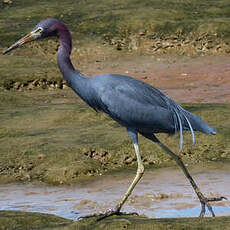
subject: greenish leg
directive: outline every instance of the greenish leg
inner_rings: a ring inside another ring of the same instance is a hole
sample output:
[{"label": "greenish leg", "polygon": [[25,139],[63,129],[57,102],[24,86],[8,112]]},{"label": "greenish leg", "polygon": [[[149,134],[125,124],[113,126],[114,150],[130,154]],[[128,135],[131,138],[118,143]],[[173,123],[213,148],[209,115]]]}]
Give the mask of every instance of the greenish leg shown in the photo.
[{"label": "greenish leg", "polygon": [[220,201],[227,198],[223,197],[221,197],[215,198],[217,197],[211,198],[206,198],[201,192],[199,188],[188,171],[180,157],[172,152],[169,148],[162,143],[155,137],[155,143],[156,143],[168,154],[173,158],[183,171],[186,177],[187,177],[191,184],[200,201],[201,205],[201,211],[199,216],[202,217],[204,217],[206,211],[205,207],[207,206],[208,209],[213,217],[215,217],[215,214],[213,210],[211,205],[207,202],[217,201]]},{"label": "greenish leg", "polygon": [[140,155],[139,150],[138,144],[134,143],[134,147],[137,158],[138,167],[135,178],[134,179],[127,191],[123,197],[121,201],[118,205],[116,209],[117,209],[118,213],[122,207],[132,192],[134,188],[141,178],[143,176],[144,172],[144,168],[142,160]]},{"label": "greenish leg", "polygon": [[199,188],[188,171],[180,157],[172,152],[169,148],[160,142],[157,142],[157,144],[167,152],[176,162],[181,168],[183,171],[186,177],[187,177],[191,184],[201,203],[201,208],[200,217],[203,217],[205,213],[205,206],[207,206],[209,210],[213,217],[215,216],[215,215],[211,206],[208,202],[208,199],[204,197],[205,196],[201,193]]},{"label": "greenish leg", "polygon": [[215,216],[214,212],[211,206],[208,202],[216,201],[220,201],[227,198],[223,197],[206,198],[203,194],[202,194],[199,188],[188,171],[180,157],[171,151],[169,148],[159,141],[157,137],[153,134],[148,134],[142,133],[142,135],[151,140],[155,143],[159,145],[165,152],[173,158],[183,171],[186,177],[187,177],[191,184],[200,201],[201,205],[201,208],[200,217],[203,217],[205,214],[206,209],[206,205],[208,209],[213,217]]},{"label": "greenish leg", "polygon": [[138,167],[135,178],[134,179],[130,186],[118,205],[116,206],[115,210],[110,210],[102,215],[97,219],[98,221],[103,219],[109,216],[116,215],[118,215],[123,214],[120,211],[122,207],[128,198],[131,194],[136,185],[139,181],[143,175],[144,173],[144,168],[143,164],[139,150],[138,144],[134,142],[134,147],[137,158]]}]

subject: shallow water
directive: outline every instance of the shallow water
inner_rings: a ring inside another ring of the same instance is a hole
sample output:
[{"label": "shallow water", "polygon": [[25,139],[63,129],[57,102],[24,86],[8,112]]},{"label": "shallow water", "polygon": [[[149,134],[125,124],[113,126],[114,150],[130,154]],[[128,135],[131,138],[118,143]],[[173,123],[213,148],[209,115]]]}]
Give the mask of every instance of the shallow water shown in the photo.
[{"label": "shallow water", "polygon": [[[135,175],[134,171],[130,172],[123,172],[111,175],[101,176],[86,182],[72,186],[49,186],[38,183],[27,183],[29,184],[16,183],[4,184],[0,185],[0,210],[19,210],[36,212],[49,213],[71,219],[76,219],[82,216],[104,211],[115,206],[125,192]],[[155,169],[147,170],[142,179],[138,184],[122,210],[125,212],[137,212],[145,215],[149,217],[187,217],[198,216],[200,212],[200,204],[191,186],[181,171],[177,168],[163,168],[161,169]],[[200,166],[193,167],[189,169],[193,177],[200,187],[202,192],[209,197],[218,196],[224,196],[230,199],[230,183],[229,179],[230,171],[230,165],[217,163],[219,164],[210,164],[208,168]],[[230,215],[230,201],[213,202],[213,209],[217,216]]]}]

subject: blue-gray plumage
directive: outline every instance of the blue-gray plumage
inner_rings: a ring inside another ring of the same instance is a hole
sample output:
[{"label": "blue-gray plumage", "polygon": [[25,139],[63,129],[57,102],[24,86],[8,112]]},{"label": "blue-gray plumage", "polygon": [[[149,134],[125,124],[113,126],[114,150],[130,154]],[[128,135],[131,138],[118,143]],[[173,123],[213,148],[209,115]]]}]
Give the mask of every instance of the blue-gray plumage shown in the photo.
[{"label": "blue-gray plumage", "polygon": [[208,201],[219,201],[224,197],[208,199],[201,193],[198,187],[188,172],[181,159],[157,139],[154,133],[164,133],[173,134],[179,131],[180,135],[180,145],[179,149],[181,150],[183,142],[183,130],[190,130],[193,138],[193,143],[195,143],[195,138],[194,131],[199,131],[208,134],[216,134],[215,130],[204,122],[201,118],[187,111],[177,104],[171,99],[157,89],[148,84],[127,76],[112,74],[105,74],[87,78],[74,68],[70,59],[70,55],[72,48],[72,41],[70,32],[65,24],[56,19],[46,19],[36,25],[33,31],[18,41],[6,50],[4,54],[22,45],[27,42],[34,40],[52,36],[58,36],[60,44],[57,55],[58,63],[59,68],[70,87],[90,106],[97,111],[102,111],[126,128],[129,135],[134,145],[135,152],[137,157],[138,168],[136,176],[133,181],[128,190],[116,208],[105,213],[99,219],[116,214],[120,214],[120,210],[123,205],[142,176],[144,172],[144,168],[139,151],[138,144],[138,133],[151,140],[157,144],[178,163],[193,187],[201,203],[201,211],[200,216],[204,216],[206,205],[213,216],[215,216],[211,206]]},{"label": "blue-gray plumage", "polygon": [[[180,120],[183,130],[199,131],[208,134],[216,134],[215,130],[209,126],[197,116],[185,110],[164,94],[157,89],[143,82],[127,76],[107,74],[109,75],[101,75],[93,77],[88,80],[89,84],[89,87],[92,87],[93,92],[91,96],[94,98],[94,102],[91,106],[106,113],[125,127],[132,127],[141,133],[167,133],[172,134],[176,132],[180,129]],[[188,126],[190,122],[191,126]]]}]

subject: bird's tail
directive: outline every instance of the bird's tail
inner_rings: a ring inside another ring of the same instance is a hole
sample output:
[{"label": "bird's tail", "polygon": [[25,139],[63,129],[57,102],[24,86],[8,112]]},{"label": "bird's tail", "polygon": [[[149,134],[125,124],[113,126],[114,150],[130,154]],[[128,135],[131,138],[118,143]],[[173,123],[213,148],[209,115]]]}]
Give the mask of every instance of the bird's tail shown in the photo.
[{"label": "bird's tail", "polygon": [[176,133],[178,131],[180,132],[180,136],[179,153],[182,149],[183,143],[183,130],[187,131],[191,131],[192,138],[193,142],[193,146],[195,143],[195,136],[194,131],[198,131],[207,134],[211,134],[215,135],[217,133],[215,129],[214,129],[203,121],[200,117],[192,113],[191,113],[184,109],[180,106],[176,104],[175,105],[174,109],[173,107],[175,124],[175,129]]},{"label": "bird's tail", "polygon": [[[217,133],[216,130],[203,121],[200,117],[187,111],[186,110],[187,114],[186,117],[188,118],[192,126],[194,131],[199,131],[206,134],[210,134],[215,135]],[[185,131],[186,129],[188,127],[185,127]]]}]

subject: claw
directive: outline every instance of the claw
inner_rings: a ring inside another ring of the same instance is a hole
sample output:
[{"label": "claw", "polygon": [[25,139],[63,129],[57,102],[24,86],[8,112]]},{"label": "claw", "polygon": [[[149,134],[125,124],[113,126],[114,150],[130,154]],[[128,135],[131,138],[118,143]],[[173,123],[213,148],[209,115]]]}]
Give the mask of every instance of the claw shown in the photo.
[{"label": "claw", "polygon": [[227,198],[222,196],[221,197],[217,197],[211,198],[200,197],[201,207],[201,211],[200,216],[201,218],[204,217],[206,210],[205,206],[207,206],[207,207],[209,211],[212,215],[212,217],[215,217],[215,214],[213,210],[211,205],[207,202],[213,202],[217,201],[218,203],[218,201],[227,200]]},{"label": "claw", "polygon": [[212,198],[208,198],[207,201],[210,202],[220,201],[225,200],[229,200],[227,198],[222,196],[222,197],[215,198],[217,197]]},{"label": "claw", "polygon": [[135,212],[131,213],[120,212],[120,211],[115,210],[111,210],[103,214],[97,218],[97,221],[101,221],[101,220],[110,216],[117,215],[119,216],[124,215],[134,215],[138,216],[139,214]]},{"label": "claw", "polygon": [[97,213],[88,215],[84,216],[81,216],[76,219],[78,220],[85,219],[98,216],[101,214],[95,214]]},{"label": "claw", "polygon": [[117,215],[122,215],[122,213],[120,211],[116,210],[110,210],[101,215],[97,218],[97,221],[99,221],[110,216]]},{"label": "claw", "polygon": [[96,217],[97,217],[96,221],[101,221],[101,220],[106,218],[110,216],[117,215],[119,216],[124,215],[134,215],[138,216],[139,214],[135,212],[131,213],[119,212],[121,211],[115,210],[110,210],[104,213],[99,213],[99,214],[97,213],[85,216],[82,216],[78,218],[78,220],[87,218]]}]

